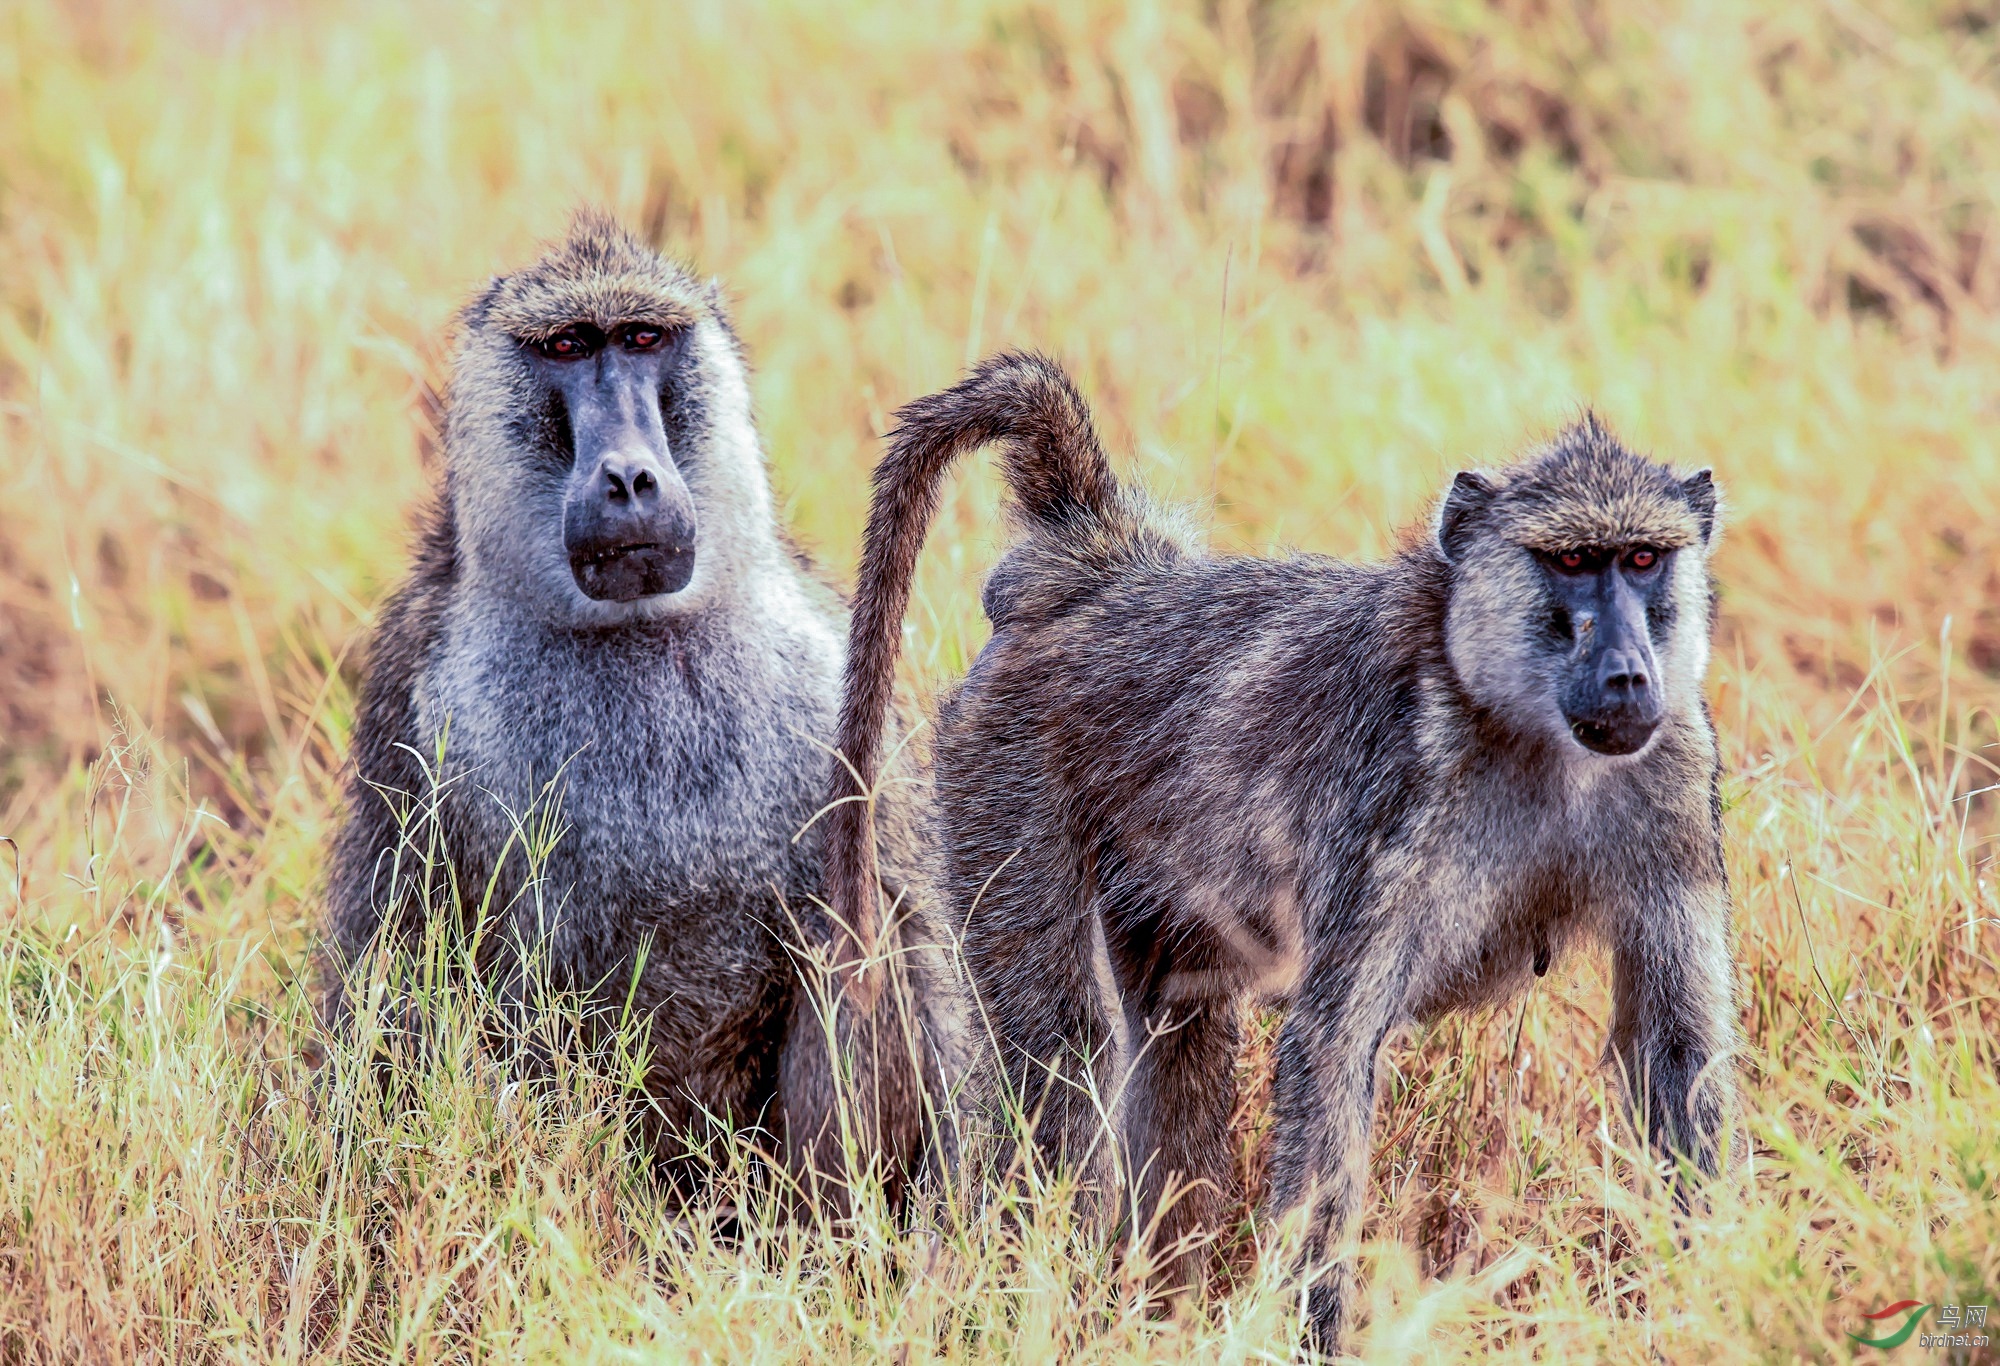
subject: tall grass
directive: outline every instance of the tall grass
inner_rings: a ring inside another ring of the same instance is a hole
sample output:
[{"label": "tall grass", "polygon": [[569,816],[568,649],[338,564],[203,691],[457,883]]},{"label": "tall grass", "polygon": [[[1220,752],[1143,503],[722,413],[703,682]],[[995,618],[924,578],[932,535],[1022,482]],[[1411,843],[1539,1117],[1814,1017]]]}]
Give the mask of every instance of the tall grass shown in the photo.
[{"label": "tall grass", "polygon": [[[742,1199],[739,1242],[668,1210],[630,1145],[617,1060],[576,1059],[554,1086],[511,1089],[481,1069],[476,1031],[442,1005],[447,1045],[388,1083],[359,1067],[332,1110],[314,1104],[305,965],[360,639],[403,558],[405,509],[435,471],[431,407],[457,301],[595,200],[726,281],[757,370],[753,389],[790,524],[840,574],[854,560],[866,472],[891,409],[998,345],[1044,346],[1076,367],[1132,477],[1199,506],[1221,547],[1380,554],[1458,466],[1499,460],[1591,404],[1638,448],[1717,470],[1729,500],[1713,700],[1723,740],[1752,1163],[1687,1225],[1656,1197],[1598,1067],[1608,997],[1598,962],[1564,964],[1520,1004],[1400,1042],[1378,1130],[1361,1353],[1371,1359],[1794,1360],[1844,1355],[1861,1313],[1893,1300],[2000,1302],[2000,984],[1994,853],[2000,627],[2000,16],[1964,3],[1346,3],[817,5],[15,4],[0,8],[0,1146],[0,1356],[9,1359],[1283,1359],[1298,1306],[1263,1230],[1229,1233],[1231,1279],[1200,1305],[1166,1306],[1069,1228],[1060,1199],[842,1228],[778,1221],[735,1151],[715,1198]],[[977,473],[952,498],[924,566],[913,630],[920,684],[954,676],[980,642],[976,586],[999,541],[994,482]],[[1243,1058],[1242,1169],[1258,1187],[1271,1019]]]}]

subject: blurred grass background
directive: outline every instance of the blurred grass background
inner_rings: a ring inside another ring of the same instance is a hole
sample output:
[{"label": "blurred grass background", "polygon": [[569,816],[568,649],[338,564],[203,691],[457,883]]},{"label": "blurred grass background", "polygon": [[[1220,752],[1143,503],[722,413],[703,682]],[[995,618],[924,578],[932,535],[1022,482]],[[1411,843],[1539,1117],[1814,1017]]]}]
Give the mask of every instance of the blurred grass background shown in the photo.
[{"label": "blurred grass background", "polygon": [[[463,1079],[429,1077],[400,1112],[329,1128],[303,1104],[301,967],[370,608],[402,570],[409,507],[435,472],[434,410],[457,303],[597,201],[729,286],[788,523],[839,578],[852,573],[869,467],[892,409],[1002,344],[1051,349],[1085,381],[1123,471],[1202,510],[1220,547],[1381,554],[1459,467],[1501,461],[1590,404],[1638,449],[1719,473],[1729,505],[1713,697],[1723,738],[1754,1163],[1685,1236],[1645,1190],[1596,1063],[1608,1002],[1597,964],[1567,965],[1519,1006],[1404,1042],[1380,1121],[1364,1354],[1373,1359],[1797,1360],[1835,1356],[1882,1302],[2000,1300],[2000,972],[1993,849],[2000,650],[2000,8],[1955,0],[1553,0],[1156,4],[352,4],[9,0],[0,10],[0,954],[0,1356],[9,1360],[598,1359],[1283,1359],[1296,1306],[1240,1234],[1235,1289],[1168,1315],[1053,1222],[949,1229],[942,1250],[887,1226],[721,1247],[662,1218],[590,1085],[530,1121]],[[978,648],[977,585],[999,542],[994,481],[981,471],[954,493],[922,570],[912,668],[934,686]],[[1266,1039],[1245,1055],[1244,1172],[1256,1186]]]}]

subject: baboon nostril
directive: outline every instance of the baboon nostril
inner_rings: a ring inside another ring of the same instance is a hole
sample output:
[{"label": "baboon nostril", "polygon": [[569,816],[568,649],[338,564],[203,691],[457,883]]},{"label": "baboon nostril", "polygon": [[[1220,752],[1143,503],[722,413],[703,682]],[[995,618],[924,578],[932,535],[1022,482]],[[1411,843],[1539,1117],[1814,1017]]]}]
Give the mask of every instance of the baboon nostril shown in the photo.
[{"label": "baboon nostril", "polygon": [[642,496],[655,490],[657,486],[657,482],[649,471],[641,470],[635,477],[633,481],[633,490],[636,495]]}]

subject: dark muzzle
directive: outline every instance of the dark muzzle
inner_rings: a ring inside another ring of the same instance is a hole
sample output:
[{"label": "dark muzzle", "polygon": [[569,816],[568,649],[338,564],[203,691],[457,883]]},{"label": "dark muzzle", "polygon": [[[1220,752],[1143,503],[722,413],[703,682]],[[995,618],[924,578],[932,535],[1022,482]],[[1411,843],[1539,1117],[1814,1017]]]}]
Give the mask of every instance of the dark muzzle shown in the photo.
[{"label": "dark muzzle", "polygon": [[1664,714],[1651,650],[1636,642],[1610,641],[1580,662],[1562,706],[1573,737],[1587,749],[1606,755],[1626,755],[1645,747]]},{"label": "dark muzzle", "polygon": [[607,457],[564,505],[564,542],[576,583],[585,594],[594,600],[624,602],[681,591],[692,578],[695,555],[695,523],[693,506],[682,480],[650,458]]}]

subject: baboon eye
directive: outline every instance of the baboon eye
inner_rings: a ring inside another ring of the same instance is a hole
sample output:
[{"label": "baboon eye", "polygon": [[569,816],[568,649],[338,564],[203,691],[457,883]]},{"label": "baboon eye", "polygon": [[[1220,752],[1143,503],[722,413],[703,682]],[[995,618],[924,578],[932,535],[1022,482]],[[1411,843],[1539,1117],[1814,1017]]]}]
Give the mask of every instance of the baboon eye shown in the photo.
[{"label": "baboon eye", "polygon": [[625,339],[627,347],[634,350],[649,350],[658,346],[664,339],[665,334],[663,329],[650,326],[637,326],[628,330]]},{"label": "baboon eye", "polygon": [[1602,570],[1612,558],[1612,554],[1599,547],[1581,546],[1565,550],[1537,552],[1538,558],[1553,571],[1567,575],[1592,575]]},{"label": "baboon eye", "polygon": [[589,354],[590,347],[585,337],[573,330],[558,333],[536,344],[538,350],[545,356],[556,359],[575,359]]},{"label": "baboon eye", "polygon": [[1642,548],[1632,552],[1628,558],[1628,564],[1634,569],[1643,571],[1651,568],[1657,563],[1658,555],[1655,550]]}]

